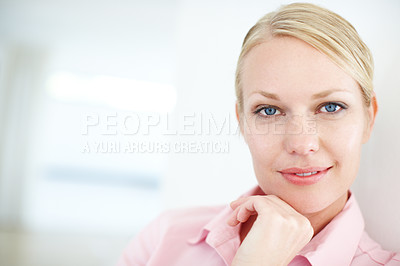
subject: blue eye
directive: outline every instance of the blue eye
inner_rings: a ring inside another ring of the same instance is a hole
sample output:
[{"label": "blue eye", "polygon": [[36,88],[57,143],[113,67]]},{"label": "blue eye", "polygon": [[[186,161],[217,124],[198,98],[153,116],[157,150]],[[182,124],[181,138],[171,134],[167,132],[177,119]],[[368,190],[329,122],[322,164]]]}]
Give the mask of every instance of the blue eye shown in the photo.
[{"label": "blue eye", "polygon": [[263,110],[266,115],[273,115],[275,114],[277,110],[275,108],[269,107],[264,109]]},{"label": "blue eye", "polygon": [[321,113],[322,112],[329,113],[333,113],[339,111],[337,110],[344,108],[338,104],[334,103],[329,103],[327,104],[326,104],[320,108]]},{"label": "blue eye", "polygon": [[260,112],[262,115],[267,116],[272,116],[277,114],[281,114],[281,112],[275,108],[273,107],[262,107],[264,108],[260,108],[258,112]]}]

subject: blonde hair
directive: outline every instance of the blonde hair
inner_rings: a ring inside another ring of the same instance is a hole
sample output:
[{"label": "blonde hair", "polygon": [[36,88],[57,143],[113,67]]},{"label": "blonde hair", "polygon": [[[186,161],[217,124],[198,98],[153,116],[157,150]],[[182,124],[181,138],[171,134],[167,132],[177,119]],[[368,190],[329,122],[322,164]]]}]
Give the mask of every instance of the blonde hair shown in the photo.
[{"label": "blonde hair", "polygon": [[242,65],[245,57],[253,47],[270,39],[276,36],[290,36],[301,40],[309,44],[326,55],[357,82],[361,89],[366,105],[370,106],[373,89],[373,60],[371,52],[362,40],[353,26],[346,20],[337,14],[327,9],[308,3],[292,3],[294,4],[284,5],[275,12],[268,13],[257,22],[249,31],[244,39],[236,70],[236,74],[235,87],[239,113],[242,113],[243,101],[241,78]]}]

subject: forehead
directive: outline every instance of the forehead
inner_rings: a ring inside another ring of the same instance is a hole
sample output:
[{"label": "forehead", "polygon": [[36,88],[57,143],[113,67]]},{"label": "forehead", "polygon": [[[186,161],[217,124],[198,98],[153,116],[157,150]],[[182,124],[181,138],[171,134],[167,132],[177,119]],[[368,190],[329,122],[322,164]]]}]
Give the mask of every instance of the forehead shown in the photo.
[{"label": "forehead", "polygon": [[357,82],[346,73],[324,54],[301,40],[291,37],[275,37],[268,41],[258,45],[251,49],[244,59],[241,80],[242,84],[243,96],[245,98],[255,92],[261,90],[280,95],[287,94],[296,97],[305,95],[309,93],[312,94],[331,89],[347,90],[353,93],[360,93]]}]

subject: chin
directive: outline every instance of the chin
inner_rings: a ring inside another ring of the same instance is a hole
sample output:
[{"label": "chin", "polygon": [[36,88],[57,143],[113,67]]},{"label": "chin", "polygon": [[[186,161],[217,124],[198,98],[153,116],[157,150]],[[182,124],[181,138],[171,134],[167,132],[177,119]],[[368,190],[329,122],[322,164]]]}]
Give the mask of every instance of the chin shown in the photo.
[{"label": "chin", "polygon": [[272,194],[277,196],[287,203],[292,207],[298,212],[304,215],[309,215],[320,212],[329,207],[340,198],[343,193],[336,192],[331,190],[329,192],[320,188],[312,189],[311,187],[307,189],[302,188],[298,190],[293,191],[288,188],[282,188],[274,190],[265,190],[261,187],[266,194]]},{"label": "chin", "polygon": [[321,212],[322,211],[328,207],[333,203],[333,201],[321,202],[323,201],[311,202],[304,202],[300,200],[295,200],[292,202],[286,202],[290,205],[298,212],[303,215],[310,215]]}]

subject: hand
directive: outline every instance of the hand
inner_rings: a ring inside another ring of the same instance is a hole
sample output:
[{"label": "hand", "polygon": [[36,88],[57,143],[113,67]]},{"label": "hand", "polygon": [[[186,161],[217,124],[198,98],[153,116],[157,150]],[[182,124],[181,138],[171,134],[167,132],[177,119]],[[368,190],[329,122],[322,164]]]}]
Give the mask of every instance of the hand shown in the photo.
[{"label": "hand", "polygon": [[288,265],[296,255],[311,239],[313,235],[313,229],[308,219],[295,210],[285,202],[276,196],[271,195],[265,196],[252,196],[240,199],[231,203],[231,207],[234,211],[228,221],[228,225],[235,226],[240,223],[245,223],[253,215],[257,215],[255,222],[241,244],[232,262],[232,266],[257,265]]}]

